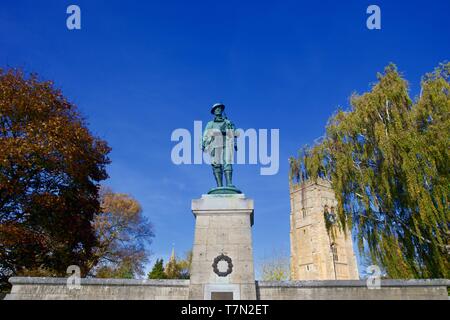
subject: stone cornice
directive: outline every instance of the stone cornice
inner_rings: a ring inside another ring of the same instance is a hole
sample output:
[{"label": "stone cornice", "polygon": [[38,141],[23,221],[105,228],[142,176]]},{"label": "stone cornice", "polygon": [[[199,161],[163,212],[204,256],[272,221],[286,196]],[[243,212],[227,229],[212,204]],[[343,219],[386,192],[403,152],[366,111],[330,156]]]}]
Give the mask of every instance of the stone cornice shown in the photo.
[{"label": "stone cornice", "polygon": [[[111,286],[152,286],[175,287],[188,287],[190,283],[190,280],[149,280],[127,279],[108,279],[86,278],[81,278],[81,285],[88,285]],[[14,285],[66,285],[68,278],[56,278],[34,277],[13,277],[9,279],[10,283]]]},{"label": "stone cornice", "polygon": [[[332,287],[367,287],[367,280],[314,280],[312,281],[257,281],[258,287],[263,287],[267,288],[271,287],[276,288],[309,288]],[[381,280],[381,287],[424,287],[429,286],[450,287],[450,279],[413,279],[411,280]]]}]

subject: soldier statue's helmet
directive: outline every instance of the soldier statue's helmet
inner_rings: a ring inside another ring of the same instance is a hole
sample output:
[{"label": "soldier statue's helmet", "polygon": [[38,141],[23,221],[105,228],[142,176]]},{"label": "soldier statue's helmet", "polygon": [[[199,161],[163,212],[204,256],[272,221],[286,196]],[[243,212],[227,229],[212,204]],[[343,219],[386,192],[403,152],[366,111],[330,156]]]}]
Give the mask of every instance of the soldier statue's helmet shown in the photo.
[{"label": "soldier statue's helmet", "polygon": [[221,108],[222,112],[225,108],[225,105],[221,104],[223,103],[220,103],[216,104],[212,107],[211,112],[211,114],[214,114],[216,109],[219,108]]}]

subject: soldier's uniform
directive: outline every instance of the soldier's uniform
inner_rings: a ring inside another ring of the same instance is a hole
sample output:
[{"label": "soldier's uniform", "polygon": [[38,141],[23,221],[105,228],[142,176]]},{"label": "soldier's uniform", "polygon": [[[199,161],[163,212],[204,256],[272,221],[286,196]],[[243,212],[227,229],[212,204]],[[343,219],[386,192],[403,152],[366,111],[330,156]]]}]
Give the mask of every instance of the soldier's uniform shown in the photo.
[{"label": "soldier's uniform", "polygon": [[[232,176],[235,145],[235,126],[225,117],[217,115],[213,121],[208,122],[203,135],[202,146],[203,150],[209,153],[211,157],[211,164],[213,169],[213,173],[218,187],[223,187],[223,182],[222,176],[225,172],[226,184],[227,187],[234,187],[232,184]],[[222,111],[226,108],[223,104],[215,104],[210,112],[215,115],[215,110],[220,107]]]}]

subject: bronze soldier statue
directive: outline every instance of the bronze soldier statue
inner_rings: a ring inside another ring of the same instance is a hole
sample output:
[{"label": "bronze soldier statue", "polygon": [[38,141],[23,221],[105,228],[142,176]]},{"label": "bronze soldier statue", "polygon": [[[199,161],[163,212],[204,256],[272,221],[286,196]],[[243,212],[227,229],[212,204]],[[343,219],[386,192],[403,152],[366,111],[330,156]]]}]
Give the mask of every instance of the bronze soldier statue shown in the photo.
[{"label": "bronze soldier statue", "polygon": [[[211,157],[211,163],[213,170],[213,174],[216,181],[217,187],[209,192],[211,194],[227,194],[242,193],[232,184],[232,176],[233,170],[232,166],[234,158],[234,153],[237,149],[236,139],[237,137],[235,125],[224,115],[225,106],[219,102],[212,107],[211,112],[214,116],[214,119],[208,123],[203,134],[202,145],[202,149],[204,152],[208,152]],[[226,184],[223,186],[223,175],[225,175]]]}]

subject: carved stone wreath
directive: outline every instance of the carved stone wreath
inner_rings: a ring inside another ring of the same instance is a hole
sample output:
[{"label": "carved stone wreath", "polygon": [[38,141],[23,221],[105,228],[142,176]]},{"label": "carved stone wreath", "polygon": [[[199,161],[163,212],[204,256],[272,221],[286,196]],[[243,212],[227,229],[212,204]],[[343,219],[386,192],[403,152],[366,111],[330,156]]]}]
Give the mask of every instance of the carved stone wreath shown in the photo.
[{"label": "carved stone wreath", "polygon": [[[220,255],[214,259],[214,263],[212,265],[214,272],[215,273],[220,277],[225,277],[231,274],[233,270],[233,268],[232,259],[229,257],[223,254]],[[228,268],[226,272],[221,272],[218,268],[218,263],[221,261],[223,261],[227,262],[228,266]]]}]

